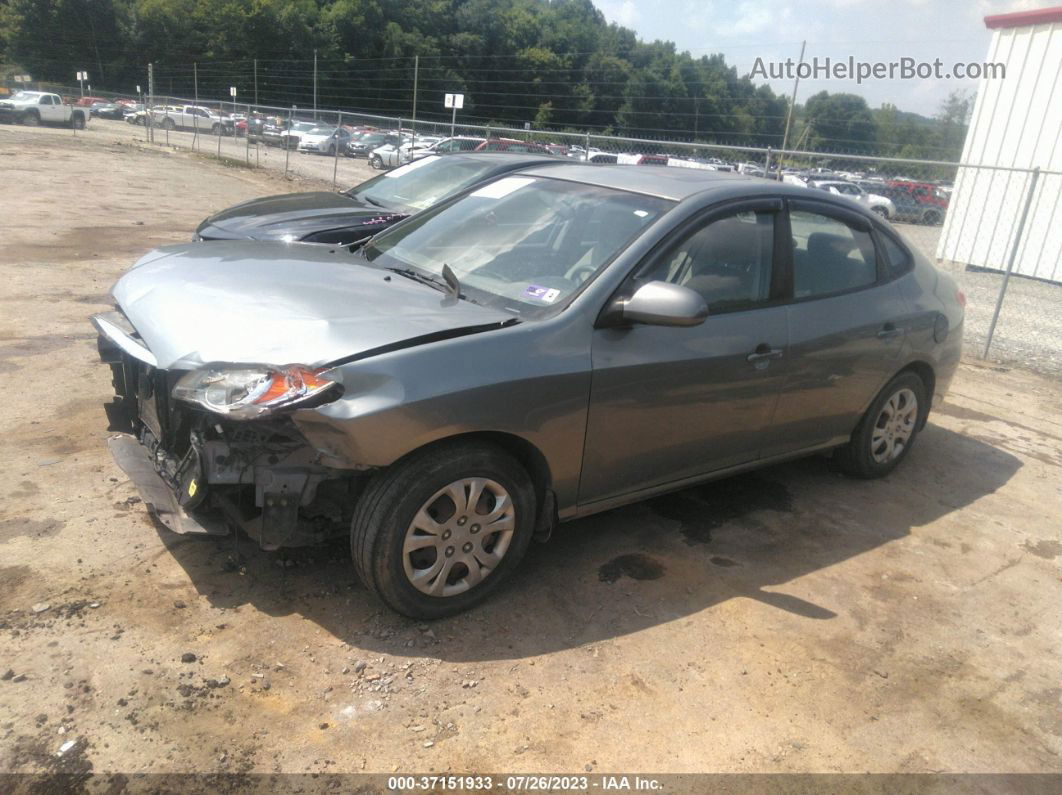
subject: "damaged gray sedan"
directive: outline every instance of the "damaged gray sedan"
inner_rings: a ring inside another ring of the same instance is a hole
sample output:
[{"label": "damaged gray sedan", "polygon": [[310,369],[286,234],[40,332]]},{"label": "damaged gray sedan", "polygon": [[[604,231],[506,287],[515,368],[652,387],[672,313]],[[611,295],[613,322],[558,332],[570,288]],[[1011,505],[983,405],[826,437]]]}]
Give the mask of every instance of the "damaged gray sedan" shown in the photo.
[{"label": "damaged gray sedan", "polygon": [[159,519],[177,533],[210,533],[239,528],[268,550],[348,534],[359,577],[391,607],[411,617],[432,618],[466,609],[495,590],[520,562],[532,538],[546,539],[558,523],[730,473],[831,449],[841,468],[862,478],[886,475],[908,455],[934,399],[945,391],[960,358],[964,300],[952,281],[901,240],[886,222],[842,199],[738,175],[589,165],[530,169],[489,182],[400,223],[359,248],[226,241],[165,247],[142,258],[114,287],[115,311],[94,317],[102,360],[112,367],[116,397],[107,407],[115,456]]}]

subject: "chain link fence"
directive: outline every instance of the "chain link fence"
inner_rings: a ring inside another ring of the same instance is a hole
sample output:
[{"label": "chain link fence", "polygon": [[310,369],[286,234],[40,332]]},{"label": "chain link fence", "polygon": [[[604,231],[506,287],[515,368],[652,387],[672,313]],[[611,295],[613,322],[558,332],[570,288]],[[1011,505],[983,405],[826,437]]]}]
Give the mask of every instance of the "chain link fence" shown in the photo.
[{"label": "chain link fence", "polygon": [[[790,150],[614,136],[591,133],[429,121],[320,108],[284,107],[172,96],[140,97],[104,94],[140,102],[152,108],[124,122],[94,119],[90,128],[122,132],[154,144],[196,151],[230,163],[330,182],[335,189],[347,189],[378,171],[409,161],[411,149],[455,136],[475,140],[460,142],[461,149],[485,141],[510,150],[547,152],[593,162],[742,172],[848,196],[886,217],[907,241],[955,278],[967,299],[965,339],[969,353],[1054,374],[1062,373],[1062,263],[1062,172],[939,161],[899,159],[868,154]],[[405,146],[386,160],[374,154],[375,142],[396,141]],[[367,131],[375,136],[366,147],[348,146]],[[59,93],[76,94],[74,89],[52,88]]]}]

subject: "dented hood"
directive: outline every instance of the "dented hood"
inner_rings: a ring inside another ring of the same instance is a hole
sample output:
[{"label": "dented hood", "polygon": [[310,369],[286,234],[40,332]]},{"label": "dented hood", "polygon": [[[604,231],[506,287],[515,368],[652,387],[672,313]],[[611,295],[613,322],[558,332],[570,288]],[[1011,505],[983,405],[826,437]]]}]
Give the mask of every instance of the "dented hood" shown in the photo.
[{"label": "dented hood", "polygon": [[355,235],[352,240],[382,229],[406,216],[400,213],[363,203],[344,194],[325,192],[287,194],[258,198],[236,205],[207,218],[197,227],[197,235],[210,239],[299,240],[309,235],[331,229],[365,227],[368,231],[361,235]]},{"label": "dented hood", "polygon": [[304,244],[281,244],[252,241],[220,241],[207,244],[186,244],[160,248],[146,255],[116,283],[112,295],[162,369],[191,369],[207,363],[298,364],[320,366],[380,349],[425,342],[449,336],[493,329],[514,321],[510,314],[458,300],[434,288],[373,267],[347,249]]}]

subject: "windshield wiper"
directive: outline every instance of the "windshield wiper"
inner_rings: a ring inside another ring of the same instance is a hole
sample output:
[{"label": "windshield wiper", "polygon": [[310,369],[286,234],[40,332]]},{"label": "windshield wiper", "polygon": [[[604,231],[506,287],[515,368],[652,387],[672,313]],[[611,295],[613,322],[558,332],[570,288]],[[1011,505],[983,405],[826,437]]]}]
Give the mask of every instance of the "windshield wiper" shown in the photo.
[{"label": "windshield wiper", "polygon": [[450,292],[449,286],[444,282],[435,277],[422,273],[411,268],[389,267],[386,270],[426,285],[430,286],[443,292]]},{"label": "windshield wiper", "polygon": [[444,262],[442,269],[442,276],[447,286],[452,294],[455,298],[461,298],[460,283],[457,276],[449,265]]}]

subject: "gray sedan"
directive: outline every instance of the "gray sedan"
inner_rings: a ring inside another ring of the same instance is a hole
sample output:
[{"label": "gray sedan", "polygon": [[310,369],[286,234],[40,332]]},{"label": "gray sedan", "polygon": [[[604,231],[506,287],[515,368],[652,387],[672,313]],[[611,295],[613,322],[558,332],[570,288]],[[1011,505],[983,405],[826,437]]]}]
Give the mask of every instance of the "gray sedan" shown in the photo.
[{"label": "gray sedan", "polygon": [[368,587],[392,608],[411,617],[434,618],[469,608],[504,583],[534,538],[546,539],[558,523],[728,474],[826,450],[853,477],[885,476],[909,455],[933,401],[947,389],[960,357],[964,299],[956,286],[874,214],[842,198],[739,175],[678,169],[575,165],[563,169],[533,168],[476,186],[401,223],[357,249],[236,241],[170,246],[145,255],[114,287],[117,311],[95,317],[102,359],[112,367],[117,396],[108,406],[114,453],[160,521],[178,532],[225,532],[235,525],[268,549],[349,533],[355,567]]}]

